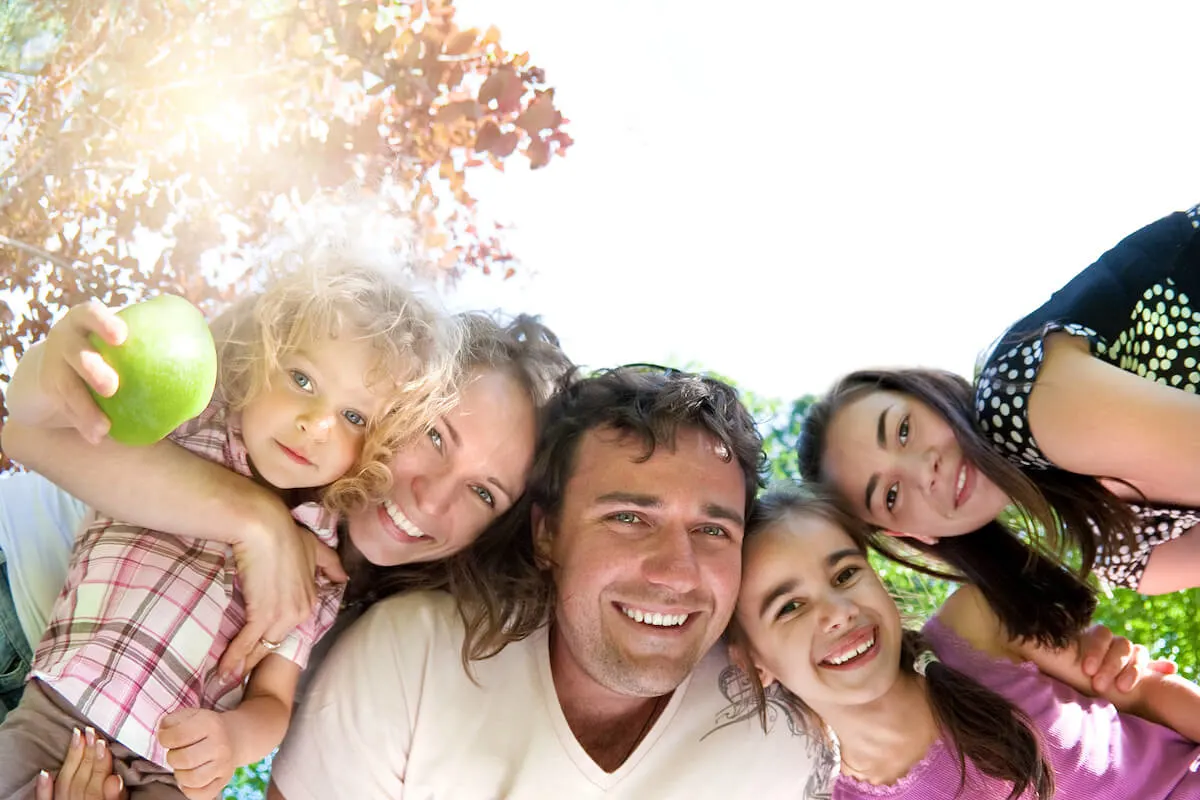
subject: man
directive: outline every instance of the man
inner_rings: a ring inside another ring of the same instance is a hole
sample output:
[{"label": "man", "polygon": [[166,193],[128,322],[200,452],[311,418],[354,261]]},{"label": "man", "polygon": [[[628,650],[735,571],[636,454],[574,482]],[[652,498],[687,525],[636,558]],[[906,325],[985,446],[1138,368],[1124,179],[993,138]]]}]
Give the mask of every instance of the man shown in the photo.
[{"label": "man", "polygon": [[550,403],[530,482],[532,563],[541,573],[511,582],[499,620],[510,640],[493,656],[461,669],[464,628],[449,594],[410,593],[381,602],[338,641],[297,714],[274,769],[273,797],[306,798],[663,797],[826,798],[831,757],[799,720],[774,706],[775,725],[765,735],[747,701],[749,695],[718,641],[733,611],[740,575],[743,525],[760,480],[761,440],[734,390],[719,381],[676,372],[621,368],[575,383]]}]

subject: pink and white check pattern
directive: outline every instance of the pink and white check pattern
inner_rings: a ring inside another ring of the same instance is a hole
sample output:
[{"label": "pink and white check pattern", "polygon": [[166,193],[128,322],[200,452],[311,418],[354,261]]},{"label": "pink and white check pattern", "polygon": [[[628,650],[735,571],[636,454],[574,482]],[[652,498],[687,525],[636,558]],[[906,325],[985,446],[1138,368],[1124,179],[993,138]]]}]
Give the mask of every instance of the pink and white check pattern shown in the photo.
[{"label": "pink and white check pattern", "polygon": [[[221,685],[216,664],[245,621],[245,608],[230,547],[218,542],[182,538],[101,518],[76,543],[66,584],[55,605],[51,623],[35,653],[33,673],[69,701],[100,730],[150,760],[166,767],[165,752],[154,735],[163,716],[186,706],[229,711],[241,701],[242,684]],[[238,416],[214,403],[199,417],[181,426],[170,438],[191,451],[245,475],[251,474]],[[305,667],[313,643],[331,627],[338,612],[342,587],[327,583],[321,587],[319,607],[312,617],[291,634],[275,653]],[[315,503],[296,508],[292,515],[331,547],[336,545],[336,520]]]}]

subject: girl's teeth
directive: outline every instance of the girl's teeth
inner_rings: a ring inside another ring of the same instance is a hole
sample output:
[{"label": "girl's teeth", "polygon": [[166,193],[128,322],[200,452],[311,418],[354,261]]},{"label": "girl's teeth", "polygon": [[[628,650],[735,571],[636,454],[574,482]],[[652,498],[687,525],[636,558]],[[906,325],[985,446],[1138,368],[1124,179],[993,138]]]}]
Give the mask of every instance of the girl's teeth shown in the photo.
[{"label": "girl's teeth", "polygon": [[672,627],[682,625],[688,618],[689,614],[668,614],[645,612],[632,608],[623,608],[624,613],[630,618],[640,623],[661,627]]},{"label": "girl's teeth", "polygon": [[957,492],[960,494],[965,484],[966,476],[966,468],[964,465],[960,470],[957,483]]},{"label": "girl's teeth", "polygon": [[855,649],[836,658],[832,658],[827,660],[831,665],[840,665],[845,663],[855,657],[864,653],[874,645],[876,639],[872,638],[862,643]]}]

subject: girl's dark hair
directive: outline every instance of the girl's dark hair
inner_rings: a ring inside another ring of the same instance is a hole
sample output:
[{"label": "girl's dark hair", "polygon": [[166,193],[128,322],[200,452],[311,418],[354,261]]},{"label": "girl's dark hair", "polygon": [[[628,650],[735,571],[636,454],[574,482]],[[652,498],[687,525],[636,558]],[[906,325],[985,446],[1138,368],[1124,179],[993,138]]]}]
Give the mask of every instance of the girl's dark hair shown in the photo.
[{"label": "girl's dark hair", "polygon": [[[1013,785],[1007,800],[1016,800],[1031,789],[1039,800],[1052,799],[1055,789],[1053,769],[1041,750],[1040,738],[1028,716],[1008,700],[938,660],[926,667],[926,685],[931,711],[939,729],[958,757],[960,772],[960,792],[965,788],[967,759],[982,773]],[[760,498],[746,528],[746,540],[793,515],[814,515],[843,529],[865,555],[872,530],[844,509],[832,495],[810,486],[771,489]],[[920,653],[931,649],[918,631],[903,630],[900,665],[904,674],[915,675],[914,662]],[[752,664],[739,664],[748,679],[764,730],[767,725],[767,695]],[[728,631],[728,640],[739,660],[749,659],[750,642],[734,617]],[[778,684],[771,689],[773,697],[812,719],[817,715],[795,694]]]},{"label": "girl's dark hair", "polygon": [[[804,420],[797,448],[799,471],[805,481],[826,483],[822,468],[830,422],[845,405],[873,391],[890,391],[909,395],[931,407],[952,429],[966,457],[1012,499],[1021,527],[1029,534],[1028,542],[1000,521],[992,521],[973,533],[940,539],[932,546],[909,538],[902,543],[874,528],[867,539],[872,547],[890,559],[925,574],[972,583],[980,589],[1010,635],[1061,648],[1089,622],[1096,605],[1095,591],[1086,583],[1100,544],[1106,552],[1116,552],[1108,542],[1131,526],[1132,511],[1093,478],[1054,469],[1039,472],[1037,483],[992,448],[976,428],[971,384],[953,373],[930,369],[860,370],[841,379],[827,395],[811,406]],[[1078,545],[1084,562],[1076,572],[1064,566],[1064,554],[1069,545]],[[914,549],[952,567],[942,571],[909,554]]]},{"label": "girl's dark hair", "polygon": [[[364,564],[348,585],[346,603],[353,613],[397,592],[419,589],[447,591],[454,595],[466,630],[462,651],[464,667],[470,660],[488,657],[499,651],[510,639],[504,635],[513,613],[507,598],[531,592],[530,586],[513,587],[514,582],[540,586],[543,581],[534,563],[529,529],[530,505],[523,495],[468,547],[443,560],[386,567]],[[554,333],[533,316],[521,315],[503,325],[487,314],[470,312],[457,316],[464,332],[459,369],[468,374],[474,370],[496,370],[511,376],[528,395],[539,414],[539,429],[544,407],[558,388],[574,374],[574,366],[561,349]]]}]

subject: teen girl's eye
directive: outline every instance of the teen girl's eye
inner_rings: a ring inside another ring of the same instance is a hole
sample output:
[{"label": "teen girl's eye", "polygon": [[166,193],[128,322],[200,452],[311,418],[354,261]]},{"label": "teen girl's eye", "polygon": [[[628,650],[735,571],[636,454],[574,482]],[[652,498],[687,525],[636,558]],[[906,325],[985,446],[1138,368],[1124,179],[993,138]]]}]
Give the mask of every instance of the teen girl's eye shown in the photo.
[{"label": "teen girl's eye", "polygon": [[898,483],[893,483],[887,490],[885,496],[885,506],[889,512],[893,511],[897,500],[898,499],[899,487]]},{"label": "teen girl's eye", "polygon": [[495,506],[495,500],[493,495],[489,490],[482,486],[474,485],[470,487],[480,499],[483,502],[493,509]]},{"label": "teen girl's eye", "polygon": [[859,566],[848,566],[837,573],[833,582],[835,586],[841,586],[845,585],[858,575],[861,570]]},{"label": "teen girl's eye", "polygon": [[353,425],[358,427],[362,427],[366,425],[366,419],[358,412],[351,409],[348,409],[342,412],[345,419]]},{"label": "teen girl's eye", "polygon": [[302,390],[307,391],[312,391],[311,380],[305,373],[298,370],[290,370],[289,374],[296,386]]},{"label": "teen girl's eye", "polygon": [[802,608],[802,602],[794,599],[786,602],[782,605],[776,615],[777,620],[789,614],[796,612]]},{"label": "teen girl's eye", "polygon": [[908,414],[900,419],[898,427],[898,440],[901,446],[905,446],[908,440],[910,423]]}]

